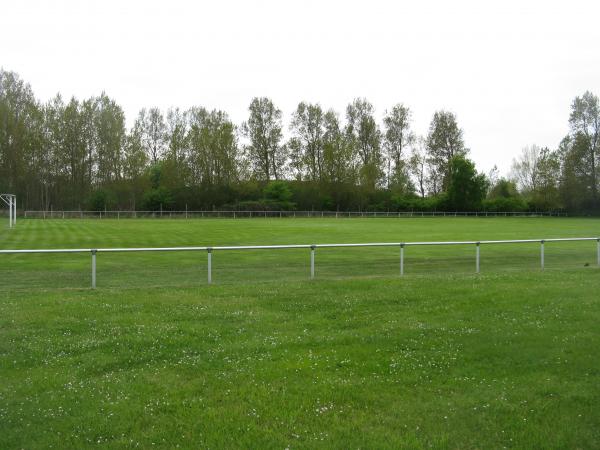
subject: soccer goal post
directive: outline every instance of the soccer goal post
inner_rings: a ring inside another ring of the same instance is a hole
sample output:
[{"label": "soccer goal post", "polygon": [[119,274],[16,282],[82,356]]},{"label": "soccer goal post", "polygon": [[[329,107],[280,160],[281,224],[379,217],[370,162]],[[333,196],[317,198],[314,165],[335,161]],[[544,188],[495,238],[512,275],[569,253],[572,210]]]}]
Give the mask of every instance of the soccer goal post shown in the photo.
[{"label": "soccer goal post", "polygon": [[16,195],[12,194],[0,194],[0,199],[8,206],[9,210],[9,228],[15,227],[16,223]]}]

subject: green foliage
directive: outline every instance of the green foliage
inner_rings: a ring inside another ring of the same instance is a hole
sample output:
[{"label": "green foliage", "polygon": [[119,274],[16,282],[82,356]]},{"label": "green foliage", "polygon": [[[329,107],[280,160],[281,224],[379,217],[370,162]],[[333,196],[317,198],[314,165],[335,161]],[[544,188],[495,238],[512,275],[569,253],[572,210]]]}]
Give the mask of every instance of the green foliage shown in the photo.
[{"label": "green foliage", "polygon": [[431,122],[426,142],[427,149],[430,162],[433,168],[432,175],[438,179],[434,182],[445,189],[449,186],[452,170],[451,166],[453,158],[457,156],[466,156],[469,150],[464,146],[463,135],[463,131],[459,128],[455,114],[448,111],[440,110],[435,112]]},{"label": "green foliage", "polygon": [[306,179],[314,182],[323,181],[324,177],[324,149],[325,119],[323,111],[320,105],[301,102],[298,106],[292,117],[290,127],[295,135],[288,144],[290,152],[291,164],[297,171],[297,178],[302,179]]},{"label": "green foliage", "polygon": [[528,210],[528,204],[518,191],[515,182],[507,179],[501,178],[491,188],[487,199],[483,200],[482,207],[485,211],[502,212],[522,212]]},{"label": "green foliage", "polygon": [[457,211],[478,211],[485,196],[487,189],[487,180],[484,174],[478,174],[476,170],[473,162],[462,156],[454,156],[450,162],[449,170],[450,172],[447,191],[445,195],[445,201],[446,209]]},{"label": "green foliage", "polygon": [[90,210],[94,211],[98,211],[113,210],[116,204],[116,199],[114,193],[106,189],[98,189],[91,194],[88,202],[88,206]]},{"label": "green foliage", "polygon": [[163,187],[156,187],[158,188],[153,188],[145,193],[143,197],[142,206],[144,210],[152,211],[167,210],[171,209],[173,203],[173,199],[172,194],[167,188]]},{"label": "green foliage", "polygon": [[443,196],[434,196],[422,198],[423,197],[400,195],[392,195],[392,210],[399,211],[419,211],[428,212],[443,211]]},{"label": "green foliage", "polygon": [[247,149],[253,175],[257,180],[264,181],[276,180],[282,177],[286,158],[285,147],[281,145],[282,133],[282,113],[269,98],[264,97],[253,99],[249,107],[249,119],[242,124],[242,133],[251,141]]},{"label": "green foliage", "polygon": [[504,197],[490,198],[483,200],[482,204],[482,208],[484,211],[497,212],[522,212],[527,211],[529,207],[526,201],[522,197],[518,196],[516,197]]},{"label": "green foliage", "polygon": [[363,98],[357,98],[347,107],[346,112],[347,123],[346,130],[346,135],[349,140],[357,158],[360,162],[359,176],[362,186],[368,193],[374,191],[380,181],[383,174],[382,168],[383,158],[381,147],[381,132],[374,118],[374,109],[373,105]]},{"label": "green foliage", "polygon": [[383,122],[385,127],[384,140],[384,146],[386,151],[387,167],[387,181],[388,187],[397,193],[400,192],[407,194],[415,191],[415,187],[410,178],[408,167],[407,148],[417,139],[410,128],[411,113],[409,108],[401,104],[394,106],[390,112],[386,113]]},{"label": "green foliage", "polygon": [[[523,208],[522,202],[511,196],[490,197],[483,207],[471,191],[456,184],[450,189],[452,173],[451,162],[455,156],[466,156],[468,152],[455,114],[442,110],[434,112],[426,138],[417,138],[411,129],[409,107],[398,103],[378,118],[374,106],[364,98],[357,98],[346,107],[344,124],[336,112],[317,103],[300,102],[290,120],[290,140],[283,142],[283,113],[268,97],[254,98],[249,105],[248,118],[238,129],[225,112],[194,106],[186,110],[170,109],[164,113],[156,107],[141,110],[130,130],[125,130],[125,115],[119,104],[104,93],[90,98],[64,100],[58,95],[44,104],[37,100],[30,86],[13,73],[0,69],[0,191],[17,193],[22,209],[64,210],[84,208],[99,189],[115,194],[109,202],[113,208],[130,209],[155,202],[162,194],[149,191],[164,187],[170,194],[170,207],[181,210],[187,207],[214,209],[243,202],[269,202],[265,207],[274,208],[279,201],[263,198],[262,187],[271,180],[287,180],[294,196],[281,204],[283,208],[354,210],[395,208],[394,204],[406,207],[416,189],[421,197],[436,198],[417,206],[430,209]],[[531,145],[514,163],[512,176],[529,209],[540,210],[566,209],[577,214],[600,214],[600,102],[594,94],[587,92],[574,99],[569,118],[570,131],[557,150]],[[246,138],[242,145],[238,140],[238,134]]]},{"label": "green foliage", "polygon": [[281,202],[287,202],[291,201],[293,195],[291,190],[287,182],[281,181],[272,181],[266,185],[263,192],[266,199]]},{"label": "green foliage", "polygon": [[272,181],[267,184],[263,191],[265,202],[273,206],[277,205],[279,207],[283,210],[289,210],[294,209],[294,203],[292,202],[293,194],[287,182],[281,181]]},{"label": "green foliage", "polygon": [[569,210],[580,212],[597,210],[597,194],[594,189],[594,176],[591,170],[590,159],[592,155],[589,150],[590,143],[588,138],[583,133],[577,133],[572,137],[568,137],[563,141],[561,149],[563,153],[562,178],[562,182],[560,188],[560,194],[565,205]]},{"label": "green foliage", "polygon": [[238,175],[237,159],[237,143],[235,135],[235,127],[223,111],[213,111],[209,112],[203,108],[193,108],[188,112],[189,124],[190,128],[187,137],[187,142],[189,149],[187,161],[190,165],[190,181],[194,184],[206,187],[211,186],[221,186],[235,183]]},{"label": "green foliage", "polygon": [[157,163],[149,167],[148,172],[148,176],[150,183],[152,189],[156,189],[161,186],[163,167],[162,169],[162,165]]},{"label": "green foliage", "polygon": [[489,195],[488,193],[488,198],[492,199],[501,198],[514,198],[519,196],[519,194],[515,182],[502,178],[491,188]]}]

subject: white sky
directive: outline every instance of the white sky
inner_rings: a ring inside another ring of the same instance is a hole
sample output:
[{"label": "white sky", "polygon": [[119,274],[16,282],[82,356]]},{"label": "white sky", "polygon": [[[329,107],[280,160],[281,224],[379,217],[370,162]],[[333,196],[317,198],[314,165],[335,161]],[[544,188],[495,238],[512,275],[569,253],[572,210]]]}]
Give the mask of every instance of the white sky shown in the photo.
[{"label": "white sky", "polygon": [[495,163],[505,173],[521,148],[534,143],[555,148],[566,133],[571,99],[587,90],[600,94],[600,1],[432,1],[329,1],[241,0],[201,1],[94,1],[2,0],[0,7],[0,67],[17,72],[31,84],[37,96],[45,101],[60,92],[65,98],[98,95],[103,89],[124,108],[130,125],[141,107],[202,106],[226,110],[237,124],[246,119],[248,102],[255,96],[269,96],[283,110],[286,125],[298,101],[319,102],[324,108],[334,107],[342,116],[349,101],[356,97],[366,97],[375,105],[379,121],[386,109],[401,101],[413,110],[413,129],[424,135],[434,110],[445,108],[456,113],[472,157],[486,173]]}]

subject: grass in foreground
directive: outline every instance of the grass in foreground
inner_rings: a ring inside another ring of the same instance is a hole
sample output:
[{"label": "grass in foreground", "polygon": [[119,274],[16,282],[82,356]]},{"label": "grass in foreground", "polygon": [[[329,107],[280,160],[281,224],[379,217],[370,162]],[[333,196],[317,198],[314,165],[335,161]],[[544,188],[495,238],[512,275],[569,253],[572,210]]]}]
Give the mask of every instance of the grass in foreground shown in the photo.
[{"label": "grass in foreground", "polygon": [[[595,267],[596,243],[549,244],[546,249],[547,272],[539,272],[539,245],[482,247],[482,276],[474,276],[474,248],[413,248],[406,252],[406,277],[398,278],[398,248],[317,251],[317,281],[308,283],[308,251],[214,253],[214,286],[206,287],[206,253],[98,255],[98,291],[79,288],[89,286],[89,255],[1,255],[0,264],[0,448],[80,448],[96,446],[111,448],[365,448],[600,448],[600,331],[600,271]],[[178,220],[20,221],[16,230],[0,230],[0,248],[114,247],[541,238],[600,235],[600,220],[586,219],[442,218],[438,219]]]},{"label": "grass in foreground", "polygon": [[196,287],[173,289],[28,290],[2,291],[0,305],[0,448],[76,448],[98,446],[109,448],[499,448],[596,448],[600,446],[600,331],[600,271],[583,269],[551,272],[366,279]]}]

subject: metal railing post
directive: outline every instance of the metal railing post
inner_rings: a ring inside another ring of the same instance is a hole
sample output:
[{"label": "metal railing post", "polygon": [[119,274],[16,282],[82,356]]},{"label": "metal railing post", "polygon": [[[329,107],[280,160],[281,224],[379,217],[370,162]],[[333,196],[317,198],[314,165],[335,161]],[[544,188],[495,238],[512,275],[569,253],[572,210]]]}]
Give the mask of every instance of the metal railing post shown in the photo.
[{"label": "metal railing post", "polygon": [[96,258],[97,250],[92,248],[91,252],[92,258],[91,285],[92,289],[96,289]]},{"label": "metal railing post", "polygon": [[404,274],[404,243],[401,243],[400,246],[400,275],[403,276]]},{"label": "metal railing post", "polygon": [[541,255],[540,253],[541,259],[541,269],[544,270],[545,262],[544,245],[545,240],[541,240]]},{"label": "metal railing post", "polygon": [[207,278],[208,284],[212,284],[212,248],[208,248],[207,251],[207,262],[208,260],[207,269]]},{"label": "metal railing post", "polygon": [[314,279],[315,275],[315,245],[311,245],[310,265],[310,278],[313,279]]},{"label": "metal railing post", "polygon": [[597,263],[599,267],[600,265],[600,238],[598,238],[597,243]]},{"label": "metal railing post", "polygon": [[480,273],[480,242],[477,242],[476,245],[476,273]]}]

